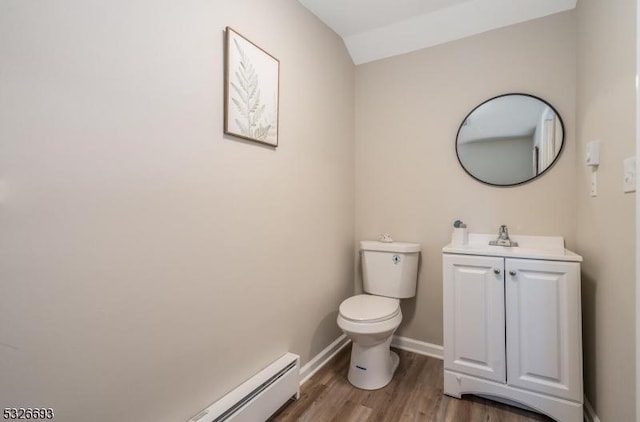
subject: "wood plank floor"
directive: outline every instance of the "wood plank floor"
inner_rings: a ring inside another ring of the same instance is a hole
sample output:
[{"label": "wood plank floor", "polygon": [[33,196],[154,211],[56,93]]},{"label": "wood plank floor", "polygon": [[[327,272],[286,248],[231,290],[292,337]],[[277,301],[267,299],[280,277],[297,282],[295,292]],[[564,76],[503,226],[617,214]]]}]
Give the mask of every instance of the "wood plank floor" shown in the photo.
[{"label": "wood plank floor", "polygon": [[400,421],[458,422],[496,422],[552,421],[548,417],[469,395],[460,400],[443,395],[443,361],[409,352],[393,349],[400,357],[400,364],[392,382],[383,389],[372,391],[360,390],[350,385],[346,377],[349,363],[351,346],[347,346],[326,365],[302,386],[300,399],[289,403],[281,408],[269,421],[274,422],[299,421],[321,422]]}]

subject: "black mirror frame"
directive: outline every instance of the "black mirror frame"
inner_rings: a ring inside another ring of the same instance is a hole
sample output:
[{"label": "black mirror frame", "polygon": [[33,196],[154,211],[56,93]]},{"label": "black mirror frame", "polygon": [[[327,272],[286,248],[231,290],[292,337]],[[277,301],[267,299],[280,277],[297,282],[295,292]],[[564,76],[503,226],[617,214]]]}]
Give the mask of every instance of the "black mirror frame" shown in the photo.
[{"label": "black mirror frame", "polygon": [[[506,93],[489,98],[476,106],[468,113],[462,121],[458,129],[455,140],[456,155],[459,163],[463,170],[471,177],[477,181],[490,186],[505,188],[517,186],[529,183],[542,176],[550,169],[554,166],[562,154],[565,145],[566,135],[564,122],[555,107],[545,100],[535,95],[523,93]],[[458,139],[462,128],[465,122],[474,111],[485,104],[495,99],[510,96],[523,96],[532,98],[542,102],[552,109],[559,121],[562,129],[562,140],[560,149],[551,164],[550,164],[541,172],[527,180],[511,184],[496,184],[484,181],[475,176],[468,171],[461,161],[458,149]]]}]

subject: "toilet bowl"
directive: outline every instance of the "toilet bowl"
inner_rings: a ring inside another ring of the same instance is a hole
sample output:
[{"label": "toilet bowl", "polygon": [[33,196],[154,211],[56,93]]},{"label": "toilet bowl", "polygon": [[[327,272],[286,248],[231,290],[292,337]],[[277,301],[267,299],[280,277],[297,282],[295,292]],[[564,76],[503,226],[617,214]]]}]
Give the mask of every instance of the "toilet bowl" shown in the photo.
[{"label": "toilet bowl", "polygon": [[418,262],[420,244],[401,242],[390,242],[361,241],[363,273],[363,288],[366,293],[347,298],[340,304],[337,324],[352,342],[351,359],[347,376],[350,383],[359,389],[374,390],[386,386],[391,380],[399,364],[399,356],[390,350],[391,338],[403,319],[400,307],[400,298],[415,297]]},{"label": "toilet bowl", "polygon": [[372,390],[382,388],[390,382],[399,363],[399,357],[389,349],[393,334],[403,320],[398,299],[372,295],[363,295],[352,296],[341,303],[337,321],[338,325],[353,343],[348,378],[349,382],[356,387],[367,390]]}]

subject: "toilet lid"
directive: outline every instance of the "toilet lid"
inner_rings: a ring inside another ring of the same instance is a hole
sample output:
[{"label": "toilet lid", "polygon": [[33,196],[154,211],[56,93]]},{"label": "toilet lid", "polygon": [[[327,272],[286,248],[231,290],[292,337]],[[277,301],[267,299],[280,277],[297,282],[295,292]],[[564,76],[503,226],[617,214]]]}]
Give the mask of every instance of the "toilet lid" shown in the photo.
[{"label": "toilet lid", "polygon": [[386,297],[362,294],[351,297],[342,302],[339,308],[340,315],[347,319],[359,322],[374,322],[386,320],[395,316],[400,312],[399,299]]}]

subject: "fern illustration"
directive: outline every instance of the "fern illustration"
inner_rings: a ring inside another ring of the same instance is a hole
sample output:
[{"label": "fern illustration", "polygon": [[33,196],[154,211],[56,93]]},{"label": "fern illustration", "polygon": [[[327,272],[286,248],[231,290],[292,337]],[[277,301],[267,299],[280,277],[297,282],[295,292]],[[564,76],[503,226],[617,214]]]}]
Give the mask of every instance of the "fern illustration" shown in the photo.
[{"label": "fern illustration", "polygon": [[231,100],[240,114],[239,118],[234,119],[242,135],[257,139],[264,140],[272,133],[272,126],[263,115],[265,111],[266,105],[261,103],[258,75],[254,66],[244,52],[238,41],[234,39],[234,43],[240,57],[239,65],[235,72],[235,82],[230,83],[233,90]]}]

